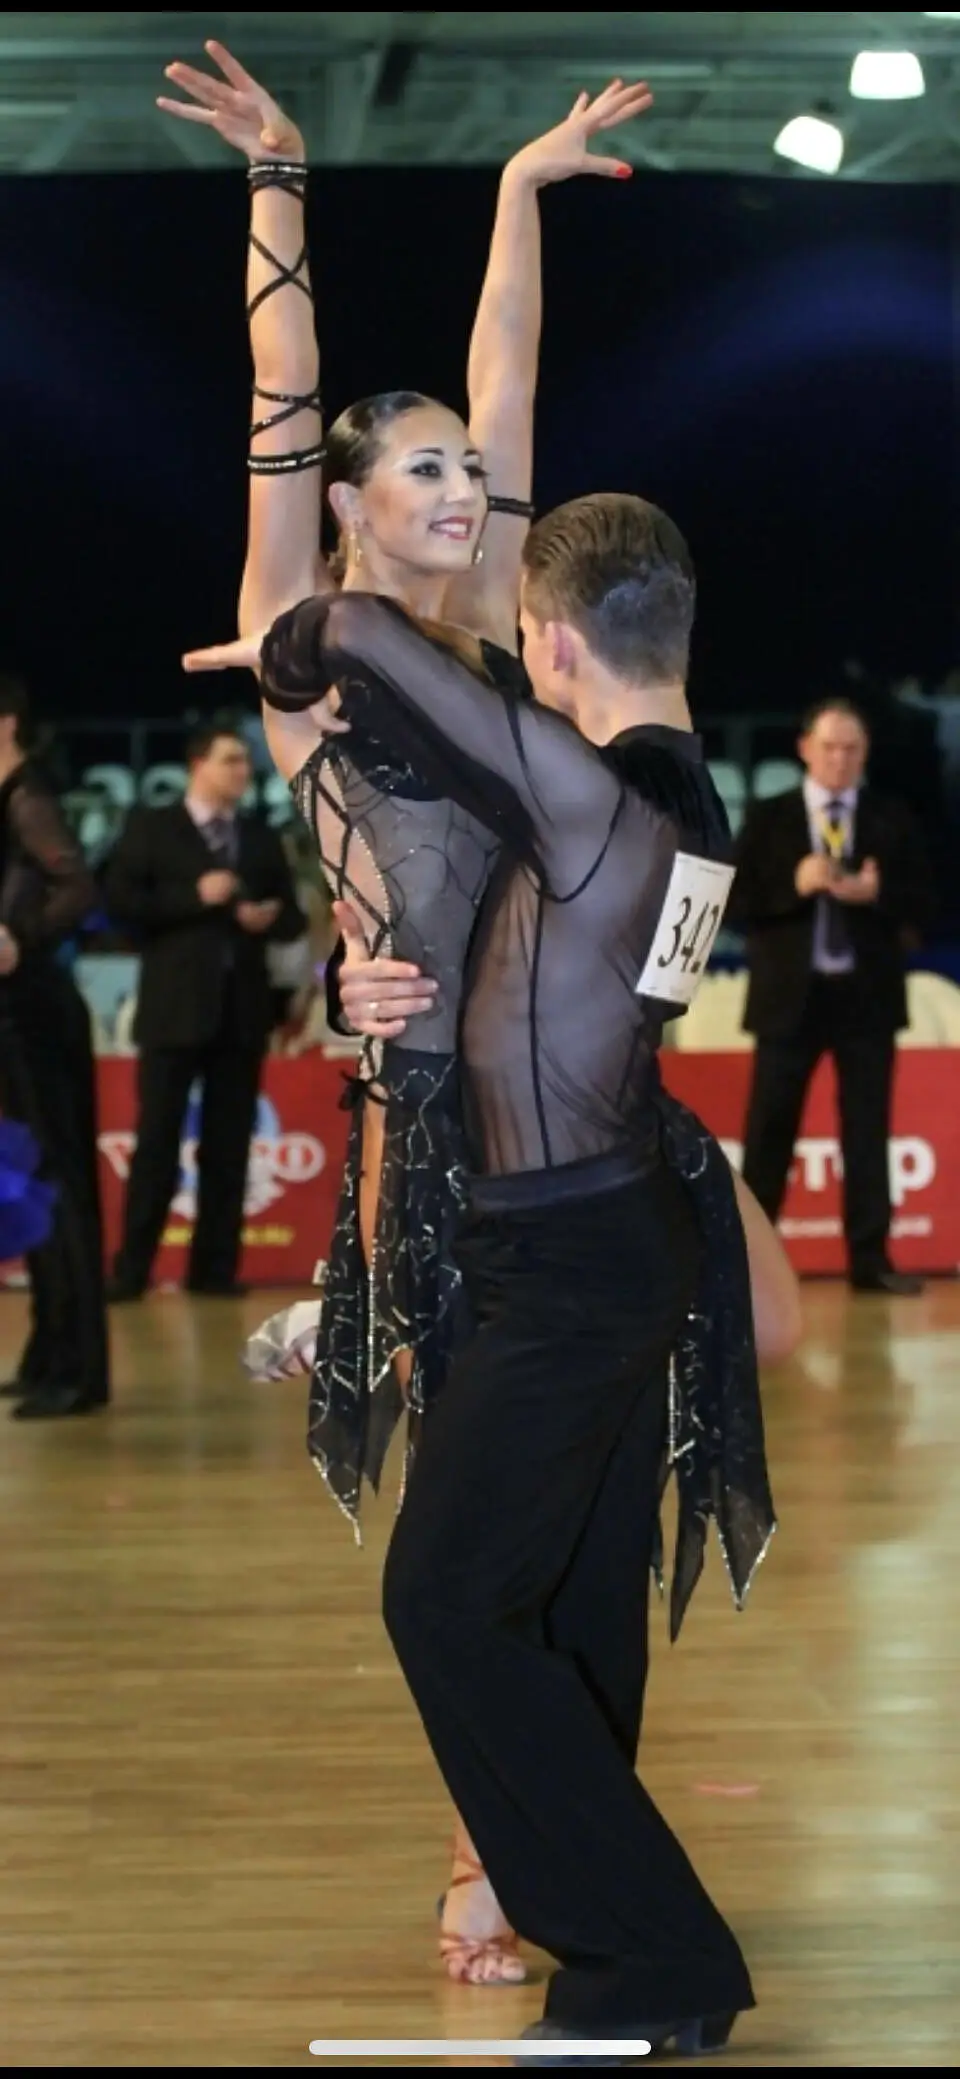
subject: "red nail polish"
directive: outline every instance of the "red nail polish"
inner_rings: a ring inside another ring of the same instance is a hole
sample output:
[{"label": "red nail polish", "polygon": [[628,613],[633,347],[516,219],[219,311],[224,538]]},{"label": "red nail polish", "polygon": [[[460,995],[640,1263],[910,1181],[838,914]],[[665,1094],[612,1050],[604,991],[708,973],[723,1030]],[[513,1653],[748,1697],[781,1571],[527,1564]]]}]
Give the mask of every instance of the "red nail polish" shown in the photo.
[{"label": "red nail polish", "polygon": [[623,179],[632,177],[633,168],[627,164],[620,164],[617,169],[617,177]]}]

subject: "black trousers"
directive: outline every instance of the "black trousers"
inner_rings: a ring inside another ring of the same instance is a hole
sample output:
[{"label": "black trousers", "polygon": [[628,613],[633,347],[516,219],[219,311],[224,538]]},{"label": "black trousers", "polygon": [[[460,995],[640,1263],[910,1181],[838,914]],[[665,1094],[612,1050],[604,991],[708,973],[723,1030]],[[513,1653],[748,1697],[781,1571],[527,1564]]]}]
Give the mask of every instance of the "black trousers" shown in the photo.
[{"label": "black trousers", "polygon": [[470,1221],[460,1255],[478,1331],[453,1367],[446,1391],[430,1413],[387,1559],[384,1584],[385,1619],[441,1769],[507,1914],[523,1936],[554,1954],[561,1966],[550,1985],[546,2011],[568,2028],[590,2034],[750,2006],[752,1989],[739,1947],[633,1769],[645,1663],[645,1610],[666,1408],[668,1358],[696,1283],[700,1239],[683,1185],[660,1167],[644,1180],[577,1202]]},{"label": "black trousers", "polygon": [[758,1039],[745,1136],[743,1176],[770,1219],[775,1222],[781,1209],[807,1090],[820,1057],[832,1053],[838,1081],[840,1139],[844,1166],[843,1199],[844,1225],[851,1275],[870,1275],[885,1266],[891,1214],[888,1153],[895,1043],[890,1031],[869,1031],[852,1009],[847,977],[814,977],[803,1024],[790,1039]]},{"label": "black trousers", "polygon": [[228,1285],[235,1277],[240,1252],[246,1177],[264,1050],[235,1044],[226,1019],[220,1033],[207,1045],[143,1049],[140,1056],[138,1137],[129,1176],[122,1243],[113,1270],[120,1283],[139,1292],[146,1287],[179,1177],[181,1137],[190,1087],[197,1078],[204,1079],[198,1152],[198,1204],[188,1272],[189,1285]]},{"label": "black trousers", "polygon": [[109,1349],[104,1297],[103,1241],[98,1170],[96,1082],[89,1013],[70,976],[52,962],[33,972],[28,970],[0,988],[0,1108],[6,1116],[29,1126],[42,1152],[41,1174],[58,1188],[52,1236],[27,1258],[32,1300],[32,1330],[17,1371],[23,1387],[74,1386],[101,1401],[109,1395]]}]

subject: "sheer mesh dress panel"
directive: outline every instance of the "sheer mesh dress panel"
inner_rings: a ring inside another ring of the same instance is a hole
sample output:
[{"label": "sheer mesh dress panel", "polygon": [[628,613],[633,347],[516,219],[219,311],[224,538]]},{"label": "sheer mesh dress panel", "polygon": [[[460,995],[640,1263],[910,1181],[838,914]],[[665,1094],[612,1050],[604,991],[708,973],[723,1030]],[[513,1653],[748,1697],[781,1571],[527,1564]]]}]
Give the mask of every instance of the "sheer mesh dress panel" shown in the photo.
[{"label": "sheer mesh dress panel", "polygon": [[[443,1388],[460,1317],[462,1284],[453,1241],[465,1204],[465,1170],[456,1046],[464,963],[498,842],[483,822],[451,798],[441,775],[412,762],[374,730],[354,729],[348,737],[328,736],[293,782],[293,795],[315,836],[329,883],[361,916],[370,949],[412,961],[439,984],[433,1010],[410,1021],[405,1033],[387,1042],[365,1041],[358,1075],[346,1079],[343,1102],[353,1110],[340,1198],[329,1251],[311,1388],[308,1447],[338,1505],[357,1523],[364,1479],[376,1490],[393,1429],[407,1407],[407,1471],[415,1455],[421,1419]],[[382,1105],[382,1151],[372,1240],[361,1234],[360,1183],[365,1161],[364,1108],[369,1100]],[[525,697],[528,682],[517,657],[485,643],[477,666],[514,698]],[[401,1350],[413,1359],[402,1397],[393,1365]],[[316,690],[293,687],[287,704],[301,707],[314,701]]]},{"label": "sheer mesh dress panel", "polygon": [[[392,748],[375,729],[362,728],[347,737],[328,736],[297,776],[292,791],[301,813],[316,836],[322,864],[336,898],[351,902],[360,916],[371,952],[413,963],[438,984],[433,1008],[413,1021],[390,1046],[398,1051],[438,1054],[455,1052],[467,946],[497,851],[497,839],[483,821],[452,799],[431,761],[431,778]],[[511,697],[518,698],[526,680],[518,660],[495,646],[483,644],[483,661],[491,681]]]},{"label": "sheer mesh dress panel", "polygon": [[391,1044],[430,1053],[454,1052],[465,950],[487,882],[495,842],[481,825],[448,800],[413,794],[409,780],[358,742],[333,738],[311,759],[295,782],[294,794],[302,813],[316,835],[321,861],[335,896],[351,903],[360,916],[371,952],[414,963],[438,983],[434,1005]]},{"label": "sheer mesh dress panel", "polygon": [[550,1168],[655,1140],[655,1055],[667,1009],[635,991],[661,911],[679,841],[669,818],[632,790],[564,718],[534,704],[511,701],[473,675],[453,654],[420,633],[400,609],[370,595],[307,601],[279,619],[263,647],[264,684],[282,693],[337,684],[343,716],[367,742],[381,740],[505,847],[472,950],[461,1024],[469,1126],[476,1165],[490,1176]]}]

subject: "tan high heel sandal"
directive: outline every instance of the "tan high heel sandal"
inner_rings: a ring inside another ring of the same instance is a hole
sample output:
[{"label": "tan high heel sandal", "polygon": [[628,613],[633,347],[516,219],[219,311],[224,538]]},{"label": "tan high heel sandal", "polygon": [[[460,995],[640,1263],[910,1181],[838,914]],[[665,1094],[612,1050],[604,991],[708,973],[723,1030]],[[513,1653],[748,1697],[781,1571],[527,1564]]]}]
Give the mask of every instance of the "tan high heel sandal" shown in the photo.
[{"label": "tan high heel sandal", "polygon": [[[439,1943],[440,1957],[452,1982],[481,1986],[519,1985],[526,1981],[528,1971],[519,1954],[517,1935],[511,1931],[485,1938],[441,1931]],[[448,1891],[485,1880],[486,1873],[480,1862],[461,1853],[455,1860],[461,1865],[460,1872],[452,1877]],[[438,1902],[438,1916],[442,1919],[447,1897],[446,1892]]]}]

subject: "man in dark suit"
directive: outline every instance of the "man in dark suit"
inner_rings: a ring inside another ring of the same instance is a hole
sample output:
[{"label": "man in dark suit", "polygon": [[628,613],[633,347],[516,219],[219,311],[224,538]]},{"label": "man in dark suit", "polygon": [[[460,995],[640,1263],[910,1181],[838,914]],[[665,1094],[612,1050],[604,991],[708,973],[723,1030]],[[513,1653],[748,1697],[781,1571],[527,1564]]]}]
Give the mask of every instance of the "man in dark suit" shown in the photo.
[{"label": "man in dark suit", "polygon": [[743,1176],[772,1221],[780,1212],[808,1085],[821,1054],[832,1053],[838,1077],[844,1180],[844,1226],[853,1288],[907,1295],[921,1291],[920,1280],[896,1272],[887,1250],[890,1215],[888,1144],[896,1032],[908,1024],[903,955],[918,944],[934,913],[932,874],[919,830],[907,809],[864,785],[869,739],[866,723],[849,702],[825,701],[807,716],[798,746],[807,773],[801,788],[751,806],[738,843],[738,873],[728,915],[748,933],[749,988],[744,1023],[757,1042],[745,1143]]},{"label": "man in dark suit", "polygon": [[128,1187],[123,1238],[109,1294],[114,1301],[138,1298],[144,1292],[177,1181],[182,1125],[191,1084],[200,1075],[204,1085],[198,1164],[199,1202],[187,1283],[191,1291],[229,1295],[241,1291],[236,1282],[248,1154],[262,1067],[271,1025],[271,995],[266,953],[269,942],[292,942],[307,930],[280,841],[274,830],[237,812],[250,780],[250,757],[245,743],[227,728],[210,726],[195,734],[187,749],[188,785],[183,802],[170,808],[133,810],[106,873],[105,893],[112,915],[142,941],[142,966],[135,1036],[140,1049],[138,1137]]}]

